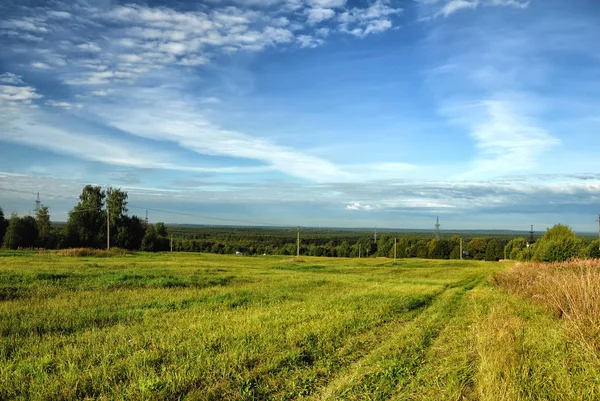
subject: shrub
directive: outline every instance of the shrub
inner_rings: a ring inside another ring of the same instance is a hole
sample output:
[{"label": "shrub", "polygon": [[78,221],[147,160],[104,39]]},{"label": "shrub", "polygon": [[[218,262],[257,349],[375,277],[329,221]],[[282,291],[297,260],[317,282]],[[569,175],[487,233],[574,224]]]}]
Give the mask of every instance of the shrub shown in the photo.
[{"label": "shrub", "polygon": [[121,256],[127,254],[131,254],[132,252],[124,249],[118,248],[111,248],[110,250],[106,250],[87,248],[72,248],[60,250],[56,253],[60,256],[73,257],[104,257]]}]

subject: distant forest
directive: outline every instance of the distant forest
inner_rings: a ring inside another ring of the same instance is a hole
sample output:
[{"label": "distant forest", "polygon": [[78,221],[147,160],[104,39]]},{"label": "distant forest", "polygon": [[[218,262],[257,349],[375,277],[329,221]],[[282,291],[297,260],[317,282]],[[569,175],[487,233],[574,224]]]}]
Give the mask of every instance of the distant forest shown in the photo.
[{"label": "distant forest", "polygon": [[[162,222],[148,225],[144,219],[127,214],[127,192],[109,187],[106,191],[97,186],[87,185],[82,190],[79,203],[70,211],[67,222],[63,224],[51,224],[49,208],[42,205],[36,210],[35,217],[11,215],[7,220],[0,207],[0,243],[4,248],[13,249],[41,248],[46,249],[81,248],[105,248],[110,242],[110,247],[153,252],[167,251],[254,255],[297,255],[297,228],[292,228],[167,225]],[[382,231],[378,233],[357,229],[327,229],[301,228],[300,254],[304,256],[347,257],[393,257],[396,238],[396,257],[404,258],[461,259],[461,238],[463,239],[462,258],[495,261],[503,259],[549,261],[558,261],[576,258],[600,258],[600,241],[579,237],[568,227],[559,224],[550,229],[537,241],[506,232],[494,232],[444,233],[444,237],[438,240],[433,232]],[[107,222],[110,227],[110,241],[108,237]]]}]

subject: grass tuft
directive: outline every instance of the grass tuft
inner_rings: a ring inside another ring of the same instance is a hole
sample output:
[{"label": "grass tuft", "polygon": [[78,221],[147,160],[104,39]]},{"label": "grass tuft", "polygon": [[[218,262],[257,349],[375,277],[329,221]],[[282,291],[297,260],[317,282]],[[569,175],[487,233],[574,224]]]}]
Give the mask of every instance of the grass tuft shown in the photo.
[{"label": "grass tuft", "polygon": [[562,318],[569,333],[584,344],[588,349],[599,355],[600,349],[600,262],[596,260],[578,260],[563,263],[545,264],[534,263],[530,264],[521,263],[506,271],[498,274],[494,277],[496,283],[505,288],[512,293],[522,295],[553,312],[556,316]]}]

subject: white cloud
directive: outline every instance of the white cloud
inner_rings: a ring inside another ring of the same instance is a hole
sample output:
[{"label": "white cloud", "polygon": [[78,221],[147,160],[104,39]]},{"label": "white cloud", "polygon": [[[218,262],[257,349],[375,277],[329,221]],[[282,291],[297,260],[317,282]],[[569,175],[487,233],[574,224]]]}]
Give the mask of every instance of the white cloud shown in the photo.
[{"label": "white cloud", "polygon": [[96,91],[91,91],[90,94],[94,96],[104,97],[109,95],[111,91],[107,90],[94,90]]},{"label": "white cloud", "polygon": [[32,67],[38,69],[47,69],[51,68],[48,64],[41,62],[35,62],[31,64]]},{"label": "white cloud", "polygon": [[535,171],[541,156],[551,148],[561,143],[558,139],[539,126],[534,117],[526,114],[528,106],[522,106],[512,98],[511,101],[492,99],[447,107],[444,112],[452,121],[468,128],[478,151],[471,170],[459,176],[461,178],[499,176],[515,173],[528,174]]},{"label": "white cloud", "polygon": [[28,86],[20,86],[0,85],[0,99],[3,100],[13,102],[20,102],[28,104],[32,102],[32,100],[38,99],[42,97],[42,95],[38,94],[35,88]]},{"label": "white cloud", "polygon": [[476,8],[479,4],[479,0],[470,0],[472,1],[464,0],[451,0],[443,6],[440,10],[437,15],[442,15],[446,17],[460,10],[467,9],[472,9]]},{"label": "white cloud", "polygon": [[327,160],[300,152],[288,147],[279,145],[265,138],[256,138],[240,132],[221,128],[209,122],[201,113],[197,103],[189,99],[181,99],[181,95],[164,88],[137,90],[125,99],[126,103],[117,105],[103,104],[88,107],[109,124],[130,134],[158,141],[168,141],[176,143],[181,147],[203,155],[226,156],[235,158],[255,160],[285,174],[316,182],[347,181],[353,176]]},{"label": "white cloud", "polygon": [[306,48],[314,48],[324,43],[324,40],[319,38],[315,38],[311,36],[307,35],[300,35],[296,38],[301,47]]},{"label": "white cloud", "polygon": [[307,22],[312,25],[327,20],[331,18],[335,15],[335,11],[331,9],[325,8],[312,8],[308,10],[308,15]]},{"label": "white cloud", "polygon": [[347,210],[356,211],[368,211],[372,210],[372,207],[369,205],[364,205],[358,202],[353,202],[349,204],[348,204],[345,209]]},{"label": "white cloud", "polygon": [[15,74],[8,72],[6,73],[0,74],[0,83],[10,84],[14,85],[18,85],[23,84],[22,78],[19,76]]},{"label": "white cloud", "polygon": [[428,10],[424,13],[429,16],[424,19],[429,19],[442,16],[447,17],[461,10],[475,9],[479,7],[512,7],[522,9],[529,7],[529,1],[515,0],[446,0],[442,1],[438,0],[420,0],[419,3],[423,9]]},{"label": "white cloud", "polygon": [[73,108],[81,108],[84,106],[81,104],[74,104],[69,102],[63,101],[57,101],[50,99],[45,102],[46,105],[52,107],[59,108],[65,110],[70,110]]},{"label": "white cloud", "polygon": [[90,52],[94,53],[101,52],[102,49],[96,44],[91,42],[87,43],[83,43],[76,46],[78,49],[83,51]]},{"label": "white cloud", "polygon": [[322,8],[337,8],[342,7],[346,4],[346,0],[308,0],[309,5],[313,7]]},{"label": "white cloud", "polygon": [[71,14],[67,12],[63,11],[56,11],[52,10],[47,13],[47,15],[50,17],[60,19],[67,19],[71,18]]},{"label": "white cloud", "polygon": [[393,8],[388,0],[376,0],[367,9],[353,8],[348,10],[340,14],[338,18],[341,31],[359,37],[363,37],[369,34],[379,33],[390,29],[393,25],[390,19],[391,16],[399,14],[404,10],[401,8]]}]

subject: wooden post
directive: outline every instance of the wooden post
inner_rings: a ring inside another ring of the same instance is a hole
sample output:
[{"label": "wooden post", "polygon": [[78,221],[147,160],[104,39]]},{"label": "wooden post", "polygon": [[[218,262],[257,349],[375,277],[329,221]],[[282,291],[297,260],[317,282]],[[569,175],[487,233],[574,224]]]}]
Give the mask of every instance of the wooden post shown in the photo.
[{"label": "wooden post", "polygon": [[107,250],[111,249],[110,248],[110,216],[108,202],[107,203],[107,222],[106,220],[107,228]]},{"label": "wooden post", "polygon": [[300,226],[298,226],[297,231],[297,258],[299,261],[300,253]]}]

